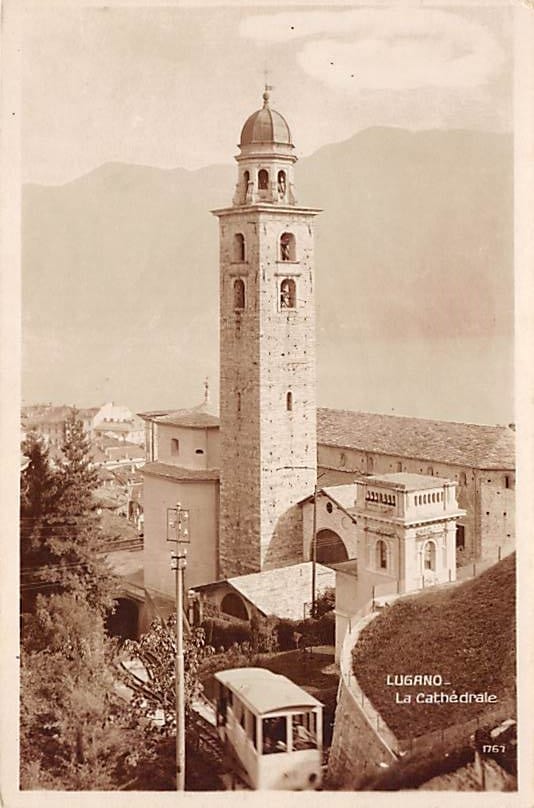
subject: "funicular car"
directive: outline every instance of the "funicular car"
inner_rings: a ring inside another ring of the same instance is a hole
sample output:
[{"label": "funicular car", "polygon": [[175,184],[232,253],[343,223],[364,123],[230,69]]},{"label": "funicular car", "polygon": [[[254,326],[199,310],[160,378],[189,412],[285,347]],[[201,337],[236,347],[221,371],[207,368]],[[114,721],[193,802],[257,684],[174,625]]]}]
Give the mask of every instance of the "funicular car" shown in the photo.
[{"label": "funicular car", "polygon": [[320,788],[322,780],[322,703],[286,677],[262,668],[237,668],[214,673],[217,686],[217,726],[219,735],[235,763],[240,777],[253,789],[303,790]]}]

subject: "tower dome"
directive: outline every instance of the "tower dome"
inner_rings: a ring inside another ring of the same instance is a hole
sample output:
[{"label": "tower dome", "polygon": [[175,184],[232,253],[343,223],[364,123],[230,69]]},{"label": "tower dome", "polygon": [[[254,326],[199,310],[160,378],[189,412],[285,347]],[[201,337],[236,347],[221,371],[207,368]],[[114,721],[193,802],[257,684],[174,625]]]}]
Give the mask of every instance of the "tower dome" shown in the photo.
[{"label": "tower dome", "polygon": [[288,124],[282,115],[276,111],[270,108],[269,101],[270,96],[267,86],[263,94],[263,107],[252,114],[246,121],[241,132],[240,143],[240,147],[258,144],[282,144],[292,147],[291,136]]}]

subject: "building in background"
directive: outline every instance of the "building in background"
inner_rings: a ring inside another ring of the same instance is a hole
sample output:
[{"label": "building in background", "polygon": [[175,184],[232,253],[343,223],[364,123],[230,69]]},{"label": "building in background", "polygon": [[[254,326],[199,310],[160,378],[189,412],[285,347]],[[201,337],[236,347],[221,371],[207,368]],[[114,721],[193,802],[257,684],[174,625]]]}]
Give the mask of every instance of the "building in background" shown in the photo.
[{"label": "building in background", "polygon": [[459,507],[466,513],[458,519],[457,532],[458,562],[504,556],[515,547],[515,433],[512,427],[462,423],[331,409],[318,409],[318,470],[323,485],[347,483],[368,474],[385,474],[400,472],[445,478],[457,482]]}]

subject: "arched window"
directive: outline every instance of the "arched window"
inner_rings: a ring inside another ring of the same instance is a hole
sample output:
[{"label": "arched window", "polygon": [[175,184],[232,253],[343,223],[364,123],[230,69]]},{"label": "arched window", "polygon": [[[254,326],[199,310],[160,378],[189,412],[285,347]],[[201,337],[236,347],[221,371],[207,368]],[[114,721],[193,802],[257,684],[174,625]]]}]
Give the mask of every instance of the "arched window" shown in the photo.
[{"label": "arched window", "polygon": [[293,395],[291,391],[288,391],[286,397],[286,410],[288,411],[292,411],[293,407]]},{"label": "arched window", "polygon": [[319,563],[326,564],[332,564],[348,560],[348,554],[344,543],[339,535],[334,531],[327,529],[319,530],[316,537],[316,559]]},{"label": "arched window", "polygon": [[234,309],[245,309],[245,286],[244,282],[240,277],[234,281]]},{"label": "arched window", "polygon": [[296,284],[294,279],[290,278],[282,280],[280,287],[280,308],[296,308]]},{"label": "arched window", "polygon": [[241,620],[246,621],[249,619],[247,609],[244,602],[240,596],[231,592],[225,595],[221,603],[221,611],[225,614],[232,616]]},{"label": "arched window", "polygon": [[280,238],[280,259],[283,261],[296,261],[296,249],[295,238],[293,234],[285,231]]},{"label": "arched window", "polygon": [[376,565],[377,569],[387,569],[387,546],[385,542],[381,539],[376,542],[375,551]]},{"label": "arched window", "polygon": [[247,199],[249,182],[250,182],[250,174],[248,170],[243,171],[243,176],[241,190],[241,196],[242,204],[246,203]]},{"label": "arched window", "polygon": [[243,233],[236,233],[234,236],[234,254],[233,259],[237,262],[243,262],[246,260],[245,247],[245,239]]},{"label": "arched window", "polygon": [[269,186],[269,174],[267,170],[261,169],[258,174],[258,186],[259,190],[267,190]]},{"label": "arched window", "polygon": [[280,170],[277,177],[277,186],[279,197],[282,198],[285,196],[286,190],[286,175],[284,171]]},{"label": "arched window", "polygon": [[427,541],[424,547],[424,569],[434,571],[436,564],[436,544],[432,541]]}]

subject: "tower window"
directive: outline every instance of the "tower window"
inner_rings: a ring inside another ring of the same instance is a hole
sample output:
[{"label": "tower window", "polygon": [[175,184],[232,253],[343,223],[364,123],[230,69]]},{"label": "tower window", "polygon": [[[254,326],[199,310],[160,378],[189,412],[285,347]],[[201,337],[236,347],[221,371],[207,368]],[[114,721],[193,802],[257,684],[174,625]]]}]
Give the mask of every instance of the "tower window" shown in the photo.
[{"label": "tower window", "polygon": [[380,539],[376,542],[375,551],[376,565],[378,569],[387,569],[387,547],[384,541]]},{"label": "tower window", "polygon": [[292,233],[284,232],[280,238],[280,257],[282,261],[296,261],[296,252],[295,237]]},{"label": "tower window", "polygon": [[293,396],[291,391],[288,391],[286,397],[286,410],[288,411],[292,411],[293,407]]},{"label": "tower window", "polygon": [[246,260],[245,245],[245,239],[243,233],[236,233],[234,236],[234,261],[239,262],[243,262]]},{"label": "tower window", "polygon": [[239,392],[237,392],[236,396],[236,400],[237,412],[241,412],[241,393]]},{"label": "tower window", "polygon": [[287,308],[296,308],[296,284],[294,279],[290,278],[286,278],[281,282],[280,289],[280,306],[282,309]]},{"label": "tower window", "polygon": [[248,188],[250,180],[250,174],[248,170],[245,170],[243,176],[243,202],[246,202],[248,193]]},{"label": "tower window", "polygon": [[425,570],[430,570],[434,571],[436,566],[436,544],[432,541],[427,541],[424,548],[424,566]]},{"label": "tower window", "polygon": [[278,172],[277,180],[277,184],[278,194],[280,198],[284,198],[286,191],[286,173],[282,170]]},{"label": "tower window", "polygon": [[234,281],[234,309],[245,309],[245,285],[242,279],[239,278]]},{"label": "tower window", "polygon": [[267,170],[261,169],[258,174],[258,186],[259,190],[268,190],[269,184],[269,174]]},{"label": "tower window", "polygon": [[179,455],[179,440],[177,439],[171,439],[171,456],[175,456]]}]

